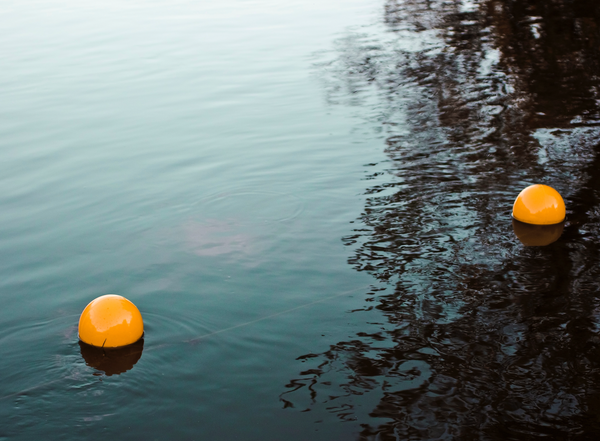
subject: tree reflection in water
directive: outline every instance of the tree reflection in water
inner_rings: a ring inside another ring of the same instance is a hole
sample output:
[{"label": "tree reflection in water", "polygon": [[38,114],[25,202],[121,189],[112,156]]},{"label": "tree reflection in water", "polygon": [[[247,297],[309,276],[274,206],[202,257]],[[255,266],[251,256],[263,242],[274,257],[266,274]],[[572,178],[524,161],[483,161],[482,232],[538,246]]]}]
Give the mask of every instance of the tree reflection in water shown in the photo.
[{"label": "tree reflection in water", "polygon": [[[367,106],[364,113],[382,121],[386,131],[387,175],[366,190],[367,203],[354,234],[343,239],[354,250],[349,262],[359,271],[369,271],[387,290],[372,293],[366,300],[384,315],[385,323],[364,323],[365,332],[333,345],[326,353],[298,357],[309,366],[288,384],[280,397],[287,407],[321,408],[362,424],[359,439],[533,439],[550,436],[554,439],[585,439],[600,432],[600,120],[598,109],[598,84],[600,68],[600,3],[595,1],[497,0],[482,1],[390,0],[385,5],[386,32],[379,36],[355,35],[340,40],[337,60],[321,67],[330,101]],[[513,201],[521,189],[534,182],[552,185],[564,196],[568,212],[562,238],[547,247],[524,247],[513,234],[510,215]],[[361,96],[371,93],[378,97],[373,105],[360,104]]]}]

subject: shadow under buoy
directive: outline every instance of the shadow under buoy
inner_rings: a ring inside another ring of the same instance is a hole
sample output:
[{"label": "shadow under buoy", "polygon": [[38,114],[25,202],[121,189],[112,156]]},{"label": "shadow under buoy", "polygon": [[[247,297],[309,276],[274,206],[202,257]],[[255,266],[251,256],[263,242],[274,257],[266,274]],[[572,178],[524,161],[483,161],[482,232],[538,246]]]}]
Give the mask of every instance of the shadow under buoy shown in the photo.
[{"label": "shadow under buoy", "polygon": [[101,348],[84,343],[80,339],[79,343],[81,354],[87,365],[99,371],[104,372],[107,376],[118,375],[132,369],[135,364],[140,360],[143,351],[144,339],[142,338],[135,343],[125,346],[114,348]]},{"label": "shadow under buoy", "polygon": [[514,233],[522,244],[526,246],[546,246],[558,240],[562,234],[564,226],[564,221],[556,224],[548,225],[537,225],[525,223],[513,218],[512,221]]}]

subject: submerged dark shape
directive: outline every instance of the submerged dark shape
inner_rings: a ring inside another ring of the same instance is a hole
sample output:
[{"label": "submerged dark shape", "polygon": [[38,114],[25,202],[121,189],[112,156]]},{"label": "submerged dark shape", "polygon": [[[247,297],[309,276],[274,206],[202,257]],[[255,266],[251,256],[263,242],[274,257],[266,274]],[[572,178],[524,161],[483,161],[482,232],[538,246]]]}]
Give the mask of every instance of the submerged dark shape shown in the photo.
[{"label": "submerged dark shape", "polygon": [[89,345],[79,340],[79,344],[82,356],[88,366],[103,372],[108,376],[121,374],[132,369],[135,364],[139,361],[142,355],[144,343],[144,339],[142,338],[134,343],[129,345],[116,348],[101,348]]},{"label": "submerged dark shape", "polygon": [[526,246],[546,246],[557,241],[562,234],[564,227],[564,222],[551,225],[534,225],[521,222],[513,218],[512,222],[513,226],[513,230],[518,239]]},{"label": "submerged dark shape", "polygon": [[[344,341],[331,343],[330,350],[309,359],[281,396],[285,408],[327,410],[345,421],[357,421],[359,440],[433,439],[489,440],[552,439],[587,439],[600,432],[600,164],[600,120],[598,89],[600,74],[600,3],[595,1],[488,0],[482,1],[388,0],[385,7],[386,39],[356,34],[340,40],[338,61],[321,67],[329,102],[369,106],[360,97],[370,91],[379,99],[363,113],[380,122],[387,133],[385,175],[370,177],[365,207],[352,234],[342,239],[353,251],[348,261],[356,270],[371,273],[376,283],[366,300],[382,317],[374,320],[372,312],[355,312],[355,323],[365,314],[362,330]],[[553,185],[565,198],[569,222],[545,246],[524,247],[515,237],[511,223],[511,206],[520,189],[534,182]]]}]

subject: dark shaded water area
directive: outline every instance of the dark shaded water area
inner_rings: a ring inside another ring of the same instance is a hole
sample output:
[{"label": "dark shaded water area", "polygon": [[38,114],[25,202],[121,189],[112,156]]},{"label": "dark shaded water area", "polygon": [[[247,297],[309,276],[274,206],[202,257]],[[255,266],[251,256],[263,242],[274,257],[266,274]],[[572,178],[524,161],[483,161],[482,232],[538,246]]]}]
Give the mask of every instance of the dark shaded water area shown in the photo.
[{"label": "dark shaded water area", "polygon": [[[364,211],[356,220],[354,232],[343,239],[353,254],[349,262],[357,271],[367,272],[387,287],[371,293],[363,316],[370,325],[315,357],[305,355],[306,369],[288,385],[285,401],[302,400],[302,407],[335,409],[341,419],[352,419],[365,400],[372,403],[358,439],[396,440],[413,439],[594,439],[600,434],[599,243],[600,186],[598,88],[600,53],[600,4],[592,1],[517,1],[445,2],[418,1],[387,1],[383,18],[387,31],[384,38],[364,33],[339,41],[339,59],[323,67],[330,101],[363,107],[368,118],[379,121],[386,131],[385,160],[373,163]],[[520,189],[534,183],[550,184],[562,194],[567,204],[567,219],[561,239],[545,247],[526,247],[516,239],[510,220],[512,204]]]},{"label": "dark shaded water area", "polygon": [[[137,439],[444,440],[596,439],[600,432],[600,127],[598,84],[600,69],[600,6],[593,1],[421,0],[286,2],[229,0],[216,5],[164,1],[76,5],[59,1],[9,4],[4,7],[0,51],[5,68],[0,75],[0,141],[4,158],[0,165],[0,439]],[[87,302],[107,292],[125,295],[139,307],[145,321],[145,340],[120,350],[98,351],[78,343],[76,323]],[[546,246],[526,246],[516,236],[510,212],[518,191],[535,182],[553,186],[566,199],[567,219],[557,240]]]}]

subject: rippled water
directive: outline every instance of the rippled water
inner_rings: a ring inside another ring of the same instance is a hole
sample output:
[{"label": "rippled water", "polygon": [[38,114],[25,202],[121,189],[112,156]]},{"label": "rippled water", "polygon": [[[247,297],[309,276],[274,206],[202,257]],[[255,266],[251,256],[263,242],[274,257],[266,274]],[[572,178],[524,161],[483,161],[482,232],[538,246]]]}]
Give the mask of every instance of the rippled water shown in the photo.
[{"label": "rippled water", "polygon": [[[366,1],[309,3],[260,1],[190,2],[50,2],[3,2],[0,39],[1,141],[3,158],[0,162],[0,373],[0,439],[93,439],[100,435],[120,439],[277,439],[299,426],[298,440],[314,432],[313,417],[285,411],[278,395],[295,372],[295,359],[308,350],[321,351],[329,347],[324,335],[338,340],[348,334],[345,310],[358,308],[371,277],[356,273],[346,262],[348,254],[341,240],[363,203],[364,152],[381,154],[372,134],[358,132],[352,112],[327,105],[313,67],[319,53],[332,52],[332,41],[378,16],[379,6]],[[105,293],[123,294],[139,307],[146,323],[143,347],[126,354],[109,353],[105,358],[81,349],[77,337],[78,316],[89,301]],[[331,417],[323,426],[334,425],[333,433],[352,433]]]},{"label": "rippled water", "polygon": [[[0,439],[92,439],[100,435],[123,439],[538,439],[591,439],[600,432],[599,237],[600,215],[598,79],[600,9],[592,2],[377,0],[286,2],[228,0],[210,6],[187,1],[75,3],[55,0],[51,2],[9,2],[2,6],[0,137],[4,160],[0,162],[0,373]],[[145,321],[145,341],[118,353],[91,353],[77,343],[77,316],[91,299],[105,293],[123,294],[139,306]],[[516,236],[510,214],[517,193],[532,182],[553,185],[565,198],[568,216],[560,237],[546,247],[526,246]]]},{"label": "rippled water", "polygon": [[[366,120],[380,123],[386,135],[384,160],[369,163],[372,181],[366,188],[367,201],[353,233],[343,238],[351,251],[350,265],[384,283],[385,289],[368,297],[360,332],[340,341],[333,341],[330,349],[310,359],[310,364],[288,386],[287,400],[308,403],[309,409],[336,411],[341,419],[361,421],[359,439],[594,439],[600,432],[598,389],[600,377],[598,228],[600,192],[598,155],[600,138],[597,94],[599,58],[599,10],[596,2],[523,2],[511,1],[451,2],[390,0],[386,3],[382,26],[339,40],[339,58],[326,69],[326,88],[330,101],[364,108]],[[567,221],[561,238],[546,247],[525,246],[516,238],[510,219],[512,203],[519,190],[533,183],[545,183],[558,189],[567,201]]]}]

